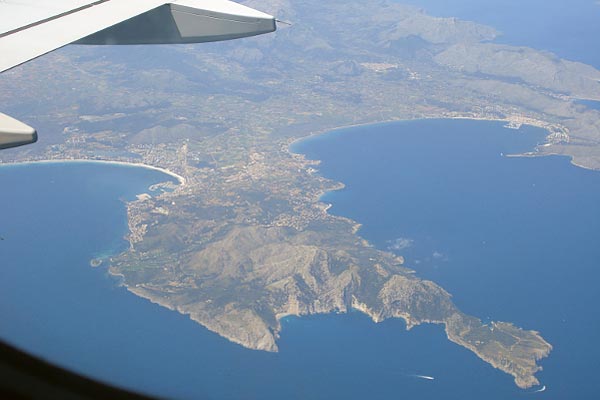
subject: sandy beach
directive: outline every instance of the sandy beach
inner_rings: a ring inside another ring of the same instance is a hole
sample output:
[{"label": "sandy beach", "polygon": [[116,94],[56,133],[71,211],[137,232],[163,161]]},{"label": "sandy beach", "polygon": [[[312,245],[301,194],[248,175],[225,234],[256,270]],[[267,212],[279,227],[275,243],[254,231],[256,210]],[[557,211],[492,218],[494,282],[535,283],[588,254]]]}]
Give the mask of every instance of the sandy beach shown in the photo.
[{"label": "sandy beach", "polygon": [[154,166],[140,163],[136,163],[120,161],[97,160],[79,159],[53,159],[51,160],[27,161],[23,162],[7,163],[0,163],[0,166],[17,165],[47,164],[62,163],[88,163],[105,164],[120,165],[124,166],[144,168],[162,172],[177,179],[182,186],[186,184],[186,181],[184,177],[164,168]]}]

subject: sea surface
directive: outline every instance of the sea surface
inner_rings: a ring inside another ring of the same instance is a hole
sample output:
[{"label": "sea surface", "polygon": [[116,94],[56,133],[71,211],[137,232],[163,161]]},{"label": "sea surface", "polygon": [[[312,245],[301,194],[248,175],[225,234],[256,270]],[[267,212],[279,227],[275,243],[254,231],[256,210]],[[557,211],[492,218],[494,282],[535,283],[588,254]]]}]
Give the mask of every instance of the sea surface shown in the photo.
[{"label": "sea surface", "polygon": [[[452,293],[455,303],[465,312],[487,320],[510,321],[524,328],[538,330],[555,347],[550,357],[542,361],[543,371],[538,376],[547,389],[543,394],[546,398],[595,398],[600,388],[598,380],[600,323],[596,310],[600,304],[599,278],[600,244],[600,173],[573,166],[567,157],[524,158],[507,156],[529,150],[544,137],[544,132],[536,128],[507,129],[497,122],[449,120],[429,120],[344,129],[297,144],[293,150],[322,161],[319,169],[324,176],[346,183],[345,189],[327,194],[323,200],[332,204],[331,213],[351,218],[363,224],[360,234],[379,248],[386,248],[404,256],[408,266],[416,270],[419,276],[435,281]],[[441,398],[511,398],[524,395],[528,392],[511,393],[501,375],[492,380],[494,374],[482,363],[478,369],[463,370],[467,364],[461,359],[450,371],[431,366],[437,379],[448,373],[476,377],[469,389],[480,388],[483,397],[462,393],[466,383],[457,379],[434,393]],[[449,355],[441,351],[436,356],[448,360]],[[487,377],[485,382],[474,370]]]},{"label": "sea surface", "polygon": [[526,46],[555,53],[562,58],[586,63],[600,69],[600,52],[598,48],[598,38],[600,38],[600,3],[596,0],[494,0],[490,1],[472,0],[400,0],[397,2],[412,4],[422,8],[430,14],[435,16],[454,17],[473,21],[494,27],[503,34],[495,42],[519,46]]},{"label": "sea surface", "polygon": [[185,317],[130,294],[103,267],[90,268],[89,259],[123,251],[127,227],[124,201],[148,190],[149,185],[173,178],[156,171],[112,165],[90,164],[46,164],[0,167],[0,208],[3,212],[0,228],[0,338],[58,364],[111,383],[147,393],[178,398],[245,399],[387,399],[391,398],[448,399],[576,398],[595,399],[600,384],[595,377],[598,369],[600,326],[596,311],[600,300],[598,277],[600,217],[600,174],[572,166],[565,157],[513,158],[505,155],[528,150],[544,137],[541,130],[525,127],[516,132],[494,122],[447,120],[430,120],[345,129],[298,143],[294,150],[322,160],[319,173],[347,184],[346,189],[327,194],[323,200],[333,203],[331,212],[356,219],[364,225],[359,233],[379,247],[402,254],[420,276],[437,281],[454,295],[455,302],[466,312],[485,319],[510,321],[528,329],[537,329],[556,349],[542,363],[544,371],[538,375],[547,390],[543,393],[519,390],[507,375],[490,367],[469,351],[448,341],[441,326],[424,325],[407,332],[401,319],[376,324],[360,313],[284,319],[279,354],[251,351],[229,342]]}]

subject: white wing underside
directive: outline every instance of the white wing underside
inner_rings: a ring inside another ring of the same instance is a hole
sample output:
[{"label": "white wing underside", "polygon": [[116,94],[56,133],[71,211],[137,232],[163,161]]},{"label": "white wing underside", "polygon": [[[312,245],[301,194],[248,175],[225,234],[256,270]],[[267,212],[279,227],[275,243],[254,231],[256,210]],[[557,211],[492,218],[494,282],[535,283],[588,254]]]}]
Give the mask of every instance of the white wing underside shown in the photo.
[{"label": "white wing underside", "polygon": [[[0,72],[4,71],[71,43],[90,44],[145,44],[190,43],[235,39],[274,31],[276,27],[274,17],[227,0],[78,0],[1,0],[0,5]],[[10,117],[0,113],[0,149],[35,142],[37,135],[34,129]]]}]

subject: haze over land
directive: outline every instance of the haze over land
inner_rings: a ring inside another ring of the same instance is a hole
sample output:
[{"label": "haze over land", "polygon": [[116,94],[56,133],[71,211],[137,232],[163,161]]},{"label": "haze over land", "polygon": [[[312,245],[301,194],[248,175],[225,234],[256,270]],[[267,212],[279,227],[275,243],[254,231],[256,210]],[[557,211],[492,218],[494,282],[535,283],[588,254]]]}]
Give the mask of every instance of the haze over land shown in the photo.
[{"label": "haze over land", "polygon": [[315,174],[315,163],[288,151],[293,140],[336,127],[401,119],[455,117],[507,120],[515,125],[526,122],[549,130],[548,145],[539,148],[539,154],[559,153],[572,156],[577,164],[600,169],[600,113],[576,104],[574,98],[600,100],[600,72],[583,64],[566,61],[544,52],[489,43],[498,35],[494,29],[458,19],[429,17],[417,9],[385,1],[348,2],[308,0],[300,4],[284,1],[254,1],[247,4],[293,22],[292,28],[282,26],[275,34],[232,42],[189,46],[101,48],[69,47],[0,76],[0,94],[7,112],[40,128],[40,144],[0,154],[1,161],[74,158],[140,162],[169,169],[185,177],[186,184],[154,198],[145,197],[128,205],[131,250],[112,259],[111,272],[122,275],[131,292],[180,312],[225,337],[250,348],[276,351],[281,316],[362,310],[376,321],[391,317],[403,317],[409,327],[424,322],[444,323],[449,339],[473,351],[484,360],[512,375],[521,388],[536,384],[537,360],[549,354],[551,347],[537,332],[522,330],[508,323],[483,324],[478,318],[465,315],[452,303],[450,294],[434,283],[419,279],[397,256],[374,248],[357,236],[355,222],[328,214],[319,199],[323,193],[341,186]]}]

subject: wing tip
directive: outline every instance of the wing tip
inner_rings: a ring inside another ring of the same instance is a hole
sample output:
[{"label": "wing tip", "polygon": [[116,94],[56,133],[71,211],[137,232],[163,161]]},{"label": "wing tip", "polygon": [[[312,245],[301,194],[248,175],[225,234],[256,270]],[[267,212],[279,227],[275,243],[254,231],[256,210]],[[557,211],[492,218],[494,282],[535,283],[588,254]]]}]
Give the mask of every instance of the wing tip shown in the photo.
[{"label": "wing tip", "polygon": [[34,143],[38,141],[38,135],[36,130],[32,127],[7,115],[0,113],[0,149],[6,149]]}]

